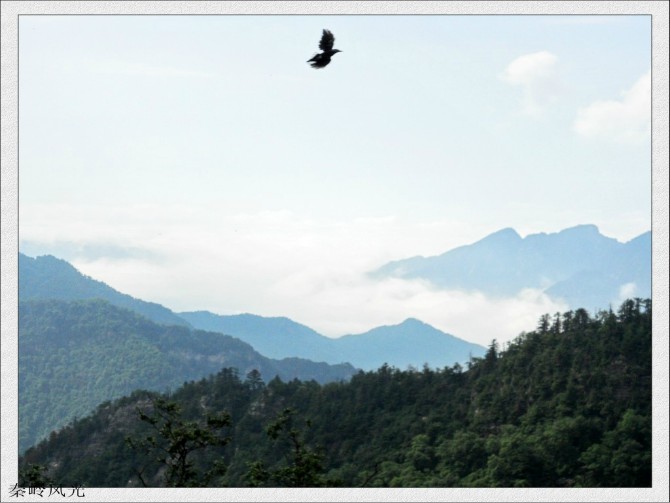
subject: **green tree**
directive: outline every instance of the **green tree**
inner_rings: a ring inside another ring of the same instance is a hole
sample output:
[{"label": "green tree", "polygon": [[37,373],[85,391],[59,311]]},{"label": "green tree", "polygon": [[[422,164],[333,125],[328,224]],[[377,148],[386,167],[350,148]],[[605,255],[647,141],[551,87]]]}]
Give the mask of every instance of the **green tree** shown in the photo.
[{"label": "green tree", "polygon": [[252,392],[258,391],[264,389],[265,385],[260,372],[256,368],[247,373],[246,377],[245,384]]},{"label": "green tree", "polygon": [[[221,476],[225,473],[225,466],[221,460],[216,460],[211,468],[201,473],[195,468],[192,453],[213,446],[224,446],[230,442],[230,437],[222,435],[222,430],[231,426],[230,414],[224,413],[208,416],[204,426],[196,421],[186,421],[181,418],[181,411],[178,404],[158,397],[153,402],[153,411],[150,416],[138,408],[139,419],[151,426],[153,432],[139,441],[128,437],[126,440],[130,447],[151,455],[151,462],[158,463],[164,470],[163,476],[165,485],[169,487],[198,487],[207,486],[214,477]],[[148,486],[143,474],[149,466],[145,465],[136,473],[143,486]]]},{"label": "green tree", "polygon": [[412,440],[411,445],[407,453],[407,459],[416,471],[425,472],[431,471],[434,469],[437,459],[433,448],[430,444],[430,440],[427,434],[418,434]]},{"label": "green tree", "polygon": [[651,487],[651,436],[650,417],[637,414],[629,408],[623,415],[615,429],[605,433],[601,442],[590,446],[579,458],[585,470],[578,480],[581,485],[588,486],[602,486],[614,480],[617,486],[624,487]]},{"label": "green tree", "polygon": [[457,479],[465,476],[481,468],[486,466],[487,456],[485,439],[470,431],[460,430],[454,434],[453,438],[445,442],[440,446],[439,451],[440,457],[444,459],[445,472],[455,475]]},{"label": "green tree", "polygon": [[[247,477],[252,486],[266,486],[275,484],[281,487],[320,487],[328,485],[323,473],[323,455],[315,450],[308,447],[305,442],[302,433],[295,427],[294,422],[295,410],[286,407],[279,415],[277,419],[270,424],[266,431],[268,437],[274,441],[278,440],[283,436],[287,437],[290,448],[286,456],[286,465],[275,469],[268,469],[262,461],[257,461],[251,464]],[[311,428],[311,423],[307,420],[306,426]]]},{"label": "green tree", "polygon": [[53,481],[46,475],[47,467],[37,464],[30,464],[19,471],[19,487],[38,488],[45,488],[53,484]]}]

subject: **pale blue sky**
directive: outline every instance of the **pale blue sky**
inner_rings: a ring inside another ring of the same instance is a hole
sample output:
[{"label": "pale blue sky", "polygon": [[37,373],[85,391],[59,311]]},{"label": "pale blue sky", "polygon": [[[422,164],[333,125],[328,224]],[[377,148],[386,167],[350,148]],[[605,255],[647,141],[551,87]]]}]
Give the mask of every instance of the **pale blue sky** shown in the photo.
[{"label": "pale blue sky", "polygon": [[[457,336],[487,344],[493,327],[504,327],[500,341],[534,325],[537,315],[562,307],[538,295],[499,301],[452,292],[439,292],[419,283],[401,282],[371,283],[363,274],[390,259],[441,253],[509,226],[522,233],[553,232],[579,224],[596,224],[604,234],[625,241],[651,229],[651,176],[650,121],[651,17],[638,16],[22,16],[19,23],[20,129],[19,206],[21,248],[29,254],[53,253],[74,263],[80,270],[127,293],[178,310],[207,309],[220,313],[241,312],[289,316],[333,336],[417,317]],[[314,70],[305,62],[315,53],[323,27],[333,31],[340,52],[326,69]],[[473,323],[472,313],[488,309],[491,314]]]}]

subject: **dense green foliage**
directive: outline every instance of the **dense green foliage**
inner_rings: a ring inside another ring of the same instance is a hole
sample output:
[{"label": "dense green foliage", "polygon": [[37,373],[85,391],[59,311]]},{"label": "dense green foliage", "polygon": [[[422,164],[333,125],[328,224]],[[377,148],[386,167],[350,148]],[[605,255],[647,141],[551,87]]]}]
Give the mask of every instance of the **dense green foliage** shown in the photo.
[{"label": "dense green foliage", "polygon": [[[376,371],[358,373],[348,382],[324,384],[274,378],[265,384],[258,373],[249,373],[243,381],[235,371],[227,368],[208,378],[190,382],[163,399],[178,404],[184,421],[197,421],[204,427],[208,415],[227,413],[231,419],[230,442],[224,446],[213,446],[194,459],[194,466],[204,469],[217,461],[226,465],[225,473],[207,482],[217,486],[275,485],[499,487],[651,486],[651,301],[629,300],[615,313],[607,310],[592,316],[582,309],[540,318],[537,329],[521,335],[502,349],[493,341],[484,357],[471,360],[465,370],[458,365],[441,369],[399,370],[385,365]],[[92,486],[140,486],[136,473],[150,459],[125,445],[124,438],[145,438],[150,427],[138,417],[137,409],[148,410],[159,395],[137,391],[129,397],[100,406],[94,415],[77,421],[29,451],[19,462],[27,469],[34,464],[50,467],[45,475],[59,483]]]},{"label": "dense green foliage", "polygon": [[[288,441],[288,446],[285,464],[269,470],[261,460],[251,463],[247,478],[252,486],[263,487],[325,487],[334,483],[323,476],[323,466],[324,456],[320,449],[313,449],[306,445],[303,435],[299,429],[295,427],[294,421],[295,411],[289,408],[281,412],[275,422],[271,423],[266,430],[268,437],[275,441],[280,441],[283,433]],[[309,420],[306,427],[311,427]]]},{"label": "dense green foliage", "polygon": [[67,302],[55,300],[36,300],[19,302],[19,447],[21,451],[73,419],[88,414],[101,402],[126,395],[137,389],[164,391],[175,388],[188,381],[212,374],[227,365],[246,371],[257,369],[269,377],[312,379],[322,382],[349,378],[356,370],[350,365],[330,365],[297,359],[271,360],[259,354],[248,344],[228,336],[191,329],[187,327],[159,325],[131,311],[119,308],[102,300]]},{"label": "dense green foliage", "polygon": [[[211,467],[203,473],[195,467],[193,454],[200,450],[215,446],[226,446],[231,438],[220,432],[230,426],[230,416],[226,413],[207,416],[204,427],[197,421],[182,421],[180,408],[176,403],[160,398],[152,400],[152,412],[148,414],[138,409],[139,419],[150,425],[152,429],[149,435],[138,440],[130,437],[125,440],[131,448],[147,454],[149,458],[149,463],[158,463],[163,470],[161,482],[168,487],[199,487],[207,485],[215,476],[225,474],[225,466],[221,460],[214,460]],[[143,475],[150,465],[146,465],[137,471],[137,476],[144,486],[148,486]]]}]

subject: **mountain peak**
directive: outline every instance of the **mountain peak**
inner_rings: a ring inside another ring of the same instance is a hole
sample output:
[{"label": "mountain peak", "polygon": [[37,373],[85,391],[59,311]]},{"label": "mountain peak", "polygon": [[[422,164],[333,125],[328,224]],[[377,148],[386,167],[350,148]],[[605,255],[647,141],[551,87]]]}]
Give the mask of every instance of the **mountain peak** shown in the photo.
[{"label": "mountain peak", "polygon": [[19,251],[19,261],[25,264],[32,264],[43,267],[57,267],[68,270],[76,271],[76,269],[73,265],[66,261],[49,254],[33,257],[27,255]]},{"label": "mountain peak", "polygon": [[480,241],[511,242],[521,240],[520,235],[513,228],[509,227],[497,231],[487,236]]},{"label": "mountain peak", "polygon": [[559,232],[558,234],[568,235],[589,236],[597,236],[601,235],[599,229],[596,225],[592,224],[581,224],[571,227],[567,228]]},{"label": "mountain peak", "polygon": [[410,327],[420,327],[431,326],[421,321],[421,320],[411,317],[406,319],[402,322],[395,326],[407,328]]},{"label": "mountain peak", "polygon": [[91,278],[83,274],[67,261],[51,255],[44,255],[33,258],[19,252],[19,300],[42,299],[57,299],[69,301],[96,298],[105,300],[116,306],[133,310],[157,323],[175,325],[188,325],[185,321],[168,309],[158,304],[144,301],[122,293],[102,282]]}]

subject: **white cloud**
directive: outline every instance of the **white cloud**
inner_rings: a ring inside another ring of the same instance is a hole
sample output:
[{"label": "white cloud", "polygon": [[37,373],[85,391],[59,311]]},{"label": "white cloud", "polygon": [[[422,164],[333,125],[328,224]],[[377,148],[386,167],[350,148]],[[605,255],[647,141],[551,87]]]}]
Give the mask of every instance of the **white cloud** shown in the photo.
[{"label": "white cloud", "polygon": [[504,81],[514,86],[520,86],[523,90],[522,109],[523,113],[536,116],[541,114],[549,104],[555,100],[558,94],[560,86],[556,65],[558,58],[547,50],[519,56],[508,65],[500,77]]},{"label": "white cloud", "polygon": [[[494,339],[503,342],[513,339],[522,332],[534,329],[540,316],[546,313],[563,312],[569,309],[565,305],[555,302],[538,290],[524,291],[513,297],[496,299],[488,297],[481,293],[438,289],[421,280],[406,280],[395,278],[374,281],[366,277],[359,271],[350,271],[346,276],[334,270],[324,272],[319,288],[315,288],[309,273],[300,279],[278,285],[277,294],[283,293],[284,312],[326,335],[333,336],[364,332],[376,326],[396,324],[410,317],[417,318],[443,331],[464,339],[486,346]],[[308,309],[302,309],[305,299],[309,299]]]},{"label": "white cloud", "polygon": [[588,138],[600,138],[613,141],[620,141],[630,143],[639,143],[647,141],[650,137],[651,125],[651,72],[649,71],[637,80],[631,88],[621,93],[621,99],[613,100],[597,101],[586,107],[578,110],[573,126],[576,133]]},{"label": "white cloud", "polygon": [[615,299],[613,299],[613,304],[618,306],[622,304],[625,300],[636,297],[638,292],[637,286],[633,281],[628,283],[624,284],[619,287],[618,297]]}]

